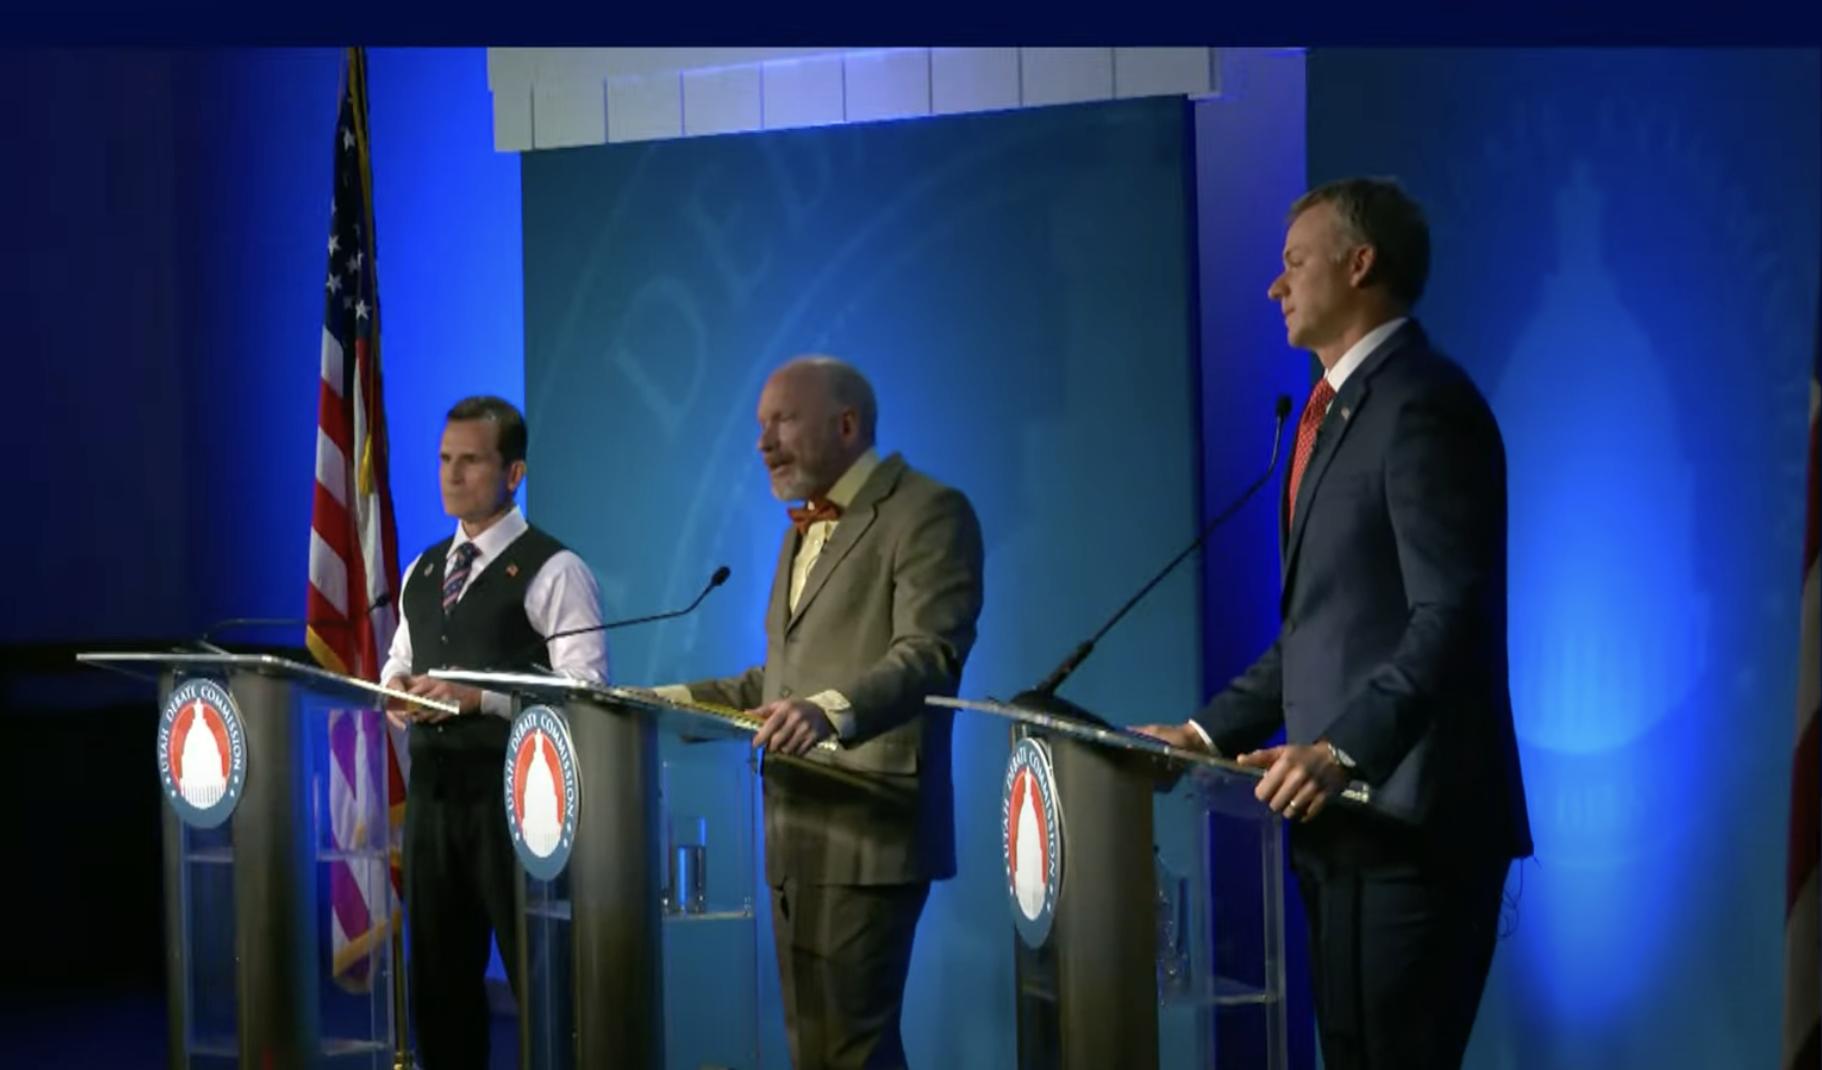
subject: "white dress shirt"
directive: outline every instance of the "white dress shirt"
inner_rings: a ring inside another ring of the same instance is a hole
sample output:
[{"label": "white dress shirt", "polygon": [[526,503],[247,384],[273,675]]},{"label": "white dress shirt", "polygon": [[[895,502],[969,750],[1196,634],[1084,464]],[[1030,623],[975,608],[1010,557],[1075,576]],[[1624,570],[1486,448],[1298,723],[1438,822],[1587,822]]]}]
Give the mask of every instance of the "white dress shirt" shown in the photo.
[{"label": "white dress shirt", "polygon": [[1408,317],[1395,317],[1368,332],[1346,351],[1333,367],[1325,371],[1325,376],[1331,388],[1338,394],[1345,382],[1358,368],[1391,334],[1408,321]]},{"label": "white dress shirt", "polygon": [[[602,622],[598,586],[591,571],[577,554],[565,548],[548,559],[531,579],[526,588],[524,607],[530,626],[542,637],[573,629],[599,626]],[[477,551],[458,602],[480,576],[530,525],[516,506],[478,536],[471,539],[459,522],[445,562],[445,576],[453,568],[455,550],[472,541]],[[549,640],[547,646],[550,665],[559,674],[600,683],[608,682],[606,643],[603,631]],[[408,618],[402,615],[381,674],[382,681],[409,674],[414,660]],[[511,697],[500,692],[482,691],[481,712],[503,717],[511,717]],[[403,604],[405,587],[414,582],[429,582],[419,575],[420,554],[406,570],[399,603]]]}]

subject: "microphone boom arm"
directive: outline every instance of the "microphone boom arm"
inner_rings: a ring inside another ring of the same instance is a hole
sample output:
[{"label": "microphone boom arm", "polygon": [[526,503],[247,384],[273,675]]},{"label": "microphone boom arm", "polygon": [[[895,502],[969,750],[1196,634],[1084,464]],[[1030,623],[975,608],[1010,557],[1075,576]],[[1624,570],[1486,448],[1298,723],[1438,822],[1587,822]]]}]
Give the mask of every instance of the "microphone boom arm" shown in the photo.
[{"label": "microphone boom arm", "polygon": [[1195,540],[1160,570],[1134,595],[1091,637],[1082,643],[1035,688],[1025,694],[1029,696],[1051,696],[1092,652],[1096,645],[1115,625],[1184,560],[1201,547],[1212,532],[1233,515],[1272,477],[1279,456],[1284,423],[1290,409],[1290,398],[1282,396],[1278,399],[1272,451],[1267,469],[1229,506],[1205,524]]}]

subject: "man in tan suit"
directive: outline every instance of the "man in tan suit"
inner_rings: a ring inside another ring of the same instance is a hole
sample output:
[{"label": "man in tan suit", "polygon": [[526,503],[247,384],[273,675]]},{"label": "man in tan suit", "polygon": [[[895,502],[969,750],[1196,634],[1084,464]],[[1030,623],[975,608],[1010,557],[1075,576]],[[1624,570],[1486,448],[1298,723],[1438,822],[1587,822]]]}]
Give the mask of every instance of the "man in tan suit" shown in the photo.
[{"label": "man in tan suit", "polygon": [[[955,695],[982,604],[982,541],[977,517],[964,495],[913,470],[897,453],[881,460],[874,447],[877,406],[870,385],[854,368],[831,357],[802,357],[775,370],[760,395],[758,447],[778,500],[805,504],[791,508],[766,616],[766,662],[735,676],[687,684],[690,697],[752,711],[766,721],[754,741],[773,755],[807,756],[803,761],[768,763],[765,780],[766,875],[771,891],[783,1005],[794,1064],[801,1070],[830,1067],[903,1067],[900,1010],[916,925],[932,882],[955,875],[950,715],[925,705],[927,695]],[[839,744],[834,753],[810,749],[830,736]]]}]

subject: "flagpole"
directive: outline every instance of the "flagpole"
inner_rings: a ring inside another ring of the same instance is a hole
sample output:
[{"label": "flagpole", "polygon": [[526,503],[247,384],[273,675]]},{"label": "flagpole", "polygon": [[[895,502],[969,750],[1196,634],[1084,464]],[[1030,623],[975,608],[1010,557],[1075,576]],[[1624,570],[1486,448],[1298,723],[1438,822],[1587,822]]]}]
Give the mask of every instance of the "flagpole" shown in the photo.
[{"label": "flagpole", "polygon": [[[392,910],[389,922],[392,967],[390,973],[395,1045],[394,1049],[393,1070],[412,1070],[412,1060],[408,1040],[409,1026],[405,951],[403,937],[403,898],[401,894],[396,908]],[[394,745],[392,732],[386,730],[385,735],[388,754],[392,752]],[[392,894],[391,875],[388,871],[386,886],[389,898]]]}]

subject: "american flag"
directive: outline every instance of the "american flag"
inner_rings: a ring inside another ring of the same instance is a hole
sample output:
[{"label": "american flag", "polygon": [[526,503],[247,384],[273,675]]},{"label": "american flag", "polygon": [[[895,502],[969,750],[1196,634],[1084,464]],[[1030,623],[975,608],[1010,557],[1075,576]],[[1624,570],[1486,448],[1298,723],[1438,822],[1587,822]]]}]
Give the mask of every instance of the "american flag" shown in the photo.
[{"label": "american flag", "polygon": [[[364,49],[352,48],[345,61],[334,144],[334,193],[328,246],[314,496],[310,542],[307,646],[324,668],[374,681],[397,624],[396,585],[398,566],[382,387]],[[332,833],[337,856],[330,869],[334,975],[343,986],[361,991],[371,984],[373,953],[385,943],[398,916],[396,896],[402,886],[398,843],[404,808],[404,776],[396,744],[381,714],[368,710],[338,710],[330,713],[328,786]],[[384,842],[390,865],[378,866],[370,852]]]},{"label": "american flag", "polygon": [[1818,487],[1818,412],[1822,407],[1822,326],[1819,322],[1816,361],[1810,385],[1806,530],[1803,553],[1796,733],[1791,790],[1785,936],[1785,994],[1782,1065],[1788,1070],[1822,1068],[1822,894],[1820,865],[1822,859],[1822,675],[1822,610],[1819,606],[1818,548],[1822,540],[1822,508]]}]

